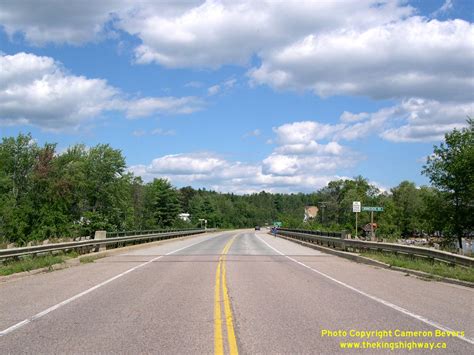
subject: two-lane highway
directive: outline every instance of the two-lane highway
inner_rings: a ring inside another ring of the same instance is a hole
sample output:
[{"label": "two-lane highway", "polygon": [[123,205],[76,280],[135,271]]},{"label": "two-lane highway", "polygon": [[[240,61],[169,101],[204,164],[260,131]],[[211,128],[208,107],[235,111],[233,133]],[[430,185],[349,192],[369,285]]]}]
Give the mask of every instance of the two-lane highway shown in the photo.
[{"label": "two-lane highway", "polygon": [[[465,354],[473,352],[474,325],[473,316],[473,290],[465,287],[421,280],[392,271],[355,263],[259,232],[247,230],[215,233],[149,246],[75,267],[0,283],[0,353],[123,353],[210,354],[214,353],[269,354],[279,353],[294,354],[329,354],[348,351],[341,348],[345,342],[402,343],[446,344],[440,353]],[[359,332],[364,331],[421,332],[413,334],[377,338],[374,334],[366,339],[327,333],[336,331]],[[459,337],[431,337],[425,335],[443,331],[460,331]],[[390,351],[371,348],[366,353]]]}]

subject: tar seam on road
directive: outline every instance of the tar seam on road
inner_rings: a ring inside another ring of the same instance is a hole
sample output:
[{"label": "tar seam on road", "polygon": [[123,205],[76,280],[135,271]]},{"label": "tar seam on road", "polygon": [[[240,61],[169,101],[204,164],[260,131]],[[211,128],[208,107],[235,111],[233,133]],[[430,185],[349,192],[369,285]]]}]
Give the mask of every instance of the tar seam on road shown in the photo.
[{"label": "tar seam on road", "polygon": [[65,305],[70,303],[83,296],[127,274],[151,263],[168,255],[171,255],[182,250],[186,249],[209,240],[210,239],[205,239],[205,240],[197,242],[187,246],[178,249],[168,253],[164,255],[159,256],[150,260],[125,271],[117,275],[74,296],[59,303],[16,324],[0,332],[0,337],[4,336],[30,323],[35,320],[40,318],[55,310],[60,308]]},{"label": "tar seam on road", "polygon": [[214,351],[216,355],[220,355],[224,354],[222,327],[221,297],[220,293],[222,288],[222,297],[224,304],[224,310],[227,333],[229,352],[232,355],[238,355],[238,350],[233,322],[233,318],[230,301],[228,293],[226,278],[226,268],[225,263],[226,255],[237,235],[236,235],[227,242],[219,258],[216,274],[215,296],[214,313]]},{"label": "tar seam on road", "polygon": [[[431,326],[439,329],[446,332],[454,332],[454,330],[440,324],[434,321],[432,321],[420,315],[414,313],[401,307],[384,300],[375,296],[369,294],[334,278],[303,263],[291,257],[286,255],[277,249],[273,247],[265,241],[259,236],[255,234],[257,238],[258,238],[269,247],[279,254],[300,265],[330,280],[353,291],[391,308]],[[473,339],[461,336],[455,336],[462,340],[471,344],[474,344],[474,340]]]}]

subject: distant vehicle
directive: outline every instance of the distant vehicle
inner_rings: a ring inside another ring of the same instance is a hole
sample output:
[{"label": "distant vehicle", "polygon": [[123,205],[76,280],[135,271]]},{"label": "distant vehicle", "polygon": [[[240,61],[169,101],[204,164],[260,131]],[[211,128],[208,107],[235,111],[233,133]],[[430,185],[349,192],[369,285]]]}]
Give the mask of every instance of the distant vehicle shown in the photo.
[{"label": "distant vehicle", "polygon": [[255,226],[255,230],[260,230],[260,226]]}]

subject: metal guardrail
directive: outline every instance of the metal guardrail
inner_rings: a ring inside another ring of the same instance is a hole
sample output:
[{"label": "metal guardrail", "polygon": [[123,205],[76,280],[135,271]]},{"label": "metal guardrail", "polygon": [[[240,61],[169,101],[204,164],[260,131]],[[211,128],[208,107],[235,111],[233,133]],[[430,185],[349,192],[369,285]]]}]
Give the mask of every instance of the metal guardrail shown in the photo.
[{"label": "metal guardrail", "polygon": [[346,233],[344,231],[342,232],[323,231],[317,230],[310,230],[296,229],[282,228],[278,228],[279,231],[283,231],[296,232],[303,233],[320,236],[326,236],[328,237],[344,239],[346,237]]},{"label": "metal guardrail", "polygon": [[11,258],[29,255],[35,255],[44,253],[48,253],[56,251],[84,250],[90,250],[111,245],[115,245],[136,242],[170,239],[183,236],[199,234],[215,230],[213,229],[191,229],[162,233],[156,233],[142,234],[127,236],[106,238],[104,239],[93,239],[71,242],[57,243],[35,246],[6,249],[0,249],[0,261]]},{"label": "metal guardrail", "polygon": [[[337,238],[330,236],[316,235],[310,231],[286,229],[278,229],[276,233],[303,241],[347,251],[371,250],[392,252],[437,260],[469,267],[474,267],[474,258],[455,254],[439,250],[425,248],[421,247],[396,244],[349,239]],[[341,236],[346,234],[342,231]]]},{"label": "metal guardrail", "polygon": [[191,231],[196,230],[196,228],[176,229],[171,229],[167,229],[145,230],[137,230],[125,231],[107,232],[107,238],[126,236],[146,235],[153,234],[165,233],[176,232]]}]

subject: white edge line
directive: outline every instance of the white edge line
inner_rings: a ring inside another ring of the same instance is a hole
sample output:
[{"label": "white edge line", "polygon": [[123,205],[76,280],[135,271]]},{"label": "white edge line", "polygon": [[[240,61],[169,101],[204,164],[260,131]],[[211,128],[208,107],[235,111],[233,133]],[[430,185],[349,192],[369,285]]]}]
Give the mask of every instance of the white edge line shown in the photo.
[{"label": "white edge line", "polygon": [[[418,320],[433,327],[437,328],[443,331],[454,332],[454,330],[412,312],[382,299],[367,293],[345,283],[334,278],[303,263],[291,257],[286,255],[269,244],[259,236],[255,234],[259,239],[269,247],[279,254],[300,265],[330,280],[353,291],[358,293],[386,306]],[[474,345],[474,340],[466,337],[460,336],[456,336],[456,337],[469,343]]]},{"label": "white edge line", "polygon": [[201,241],[200,241],[165,254],[154,258],[148,261],[138,265],[119,274],[96,285],[74,296],[46,309],[41,312],[34,315],[22,321],[17,323],[2,331],[0,331],[0,337],[4,336],[30,323],[35,320],[40,318],[57,309],[72,302],[77,299],[119,278],[127,274],[140,268],[164,257],[165,256],[170,255],[198,244],[206,241],[210,239],[206,239]]}]

